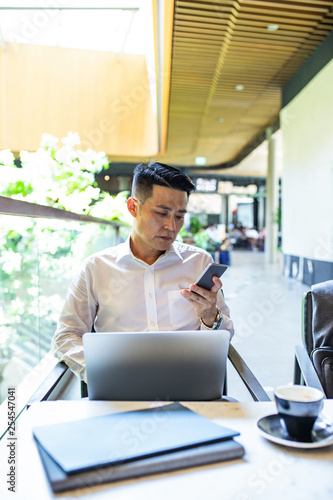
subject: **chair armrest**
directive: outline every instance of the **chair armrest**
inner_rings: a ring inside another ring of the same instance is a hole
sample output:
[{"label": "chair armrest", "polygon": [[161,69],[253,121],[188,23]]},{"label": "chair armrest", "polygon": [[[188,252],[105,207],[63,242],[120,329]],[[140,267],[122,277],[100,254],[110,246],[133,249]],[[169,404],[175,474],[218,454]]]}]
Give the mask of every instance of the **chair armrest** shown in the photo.
[{"label": "chair armrest", "polygon": [[268,395],[243,359],[234,347],[230,343],[228,357],[230,361],[236,370],[242,381],[251,395],[252,399],[255,401],[272,401]]},{"label": "chair armrest", "polygon": [[67,365],[63,362],[58,362],[49,374],[44,380],[31,397],[27,403],[27,409],[34,403],[44,401],[48,399],[50,395],[56,387],[60,382],[63,377],[69,369]]},{"label": "chair armrest", "polygon": [[320,381],[316,371],[309,357],[308,353],[306,349],[303,345],[295,345],[295,374],[294,383],[300,383],[300,378],[297,374],[302,375],[305,385],[309,386],[314,387],[320,390],[325,394],[325,392]]}]

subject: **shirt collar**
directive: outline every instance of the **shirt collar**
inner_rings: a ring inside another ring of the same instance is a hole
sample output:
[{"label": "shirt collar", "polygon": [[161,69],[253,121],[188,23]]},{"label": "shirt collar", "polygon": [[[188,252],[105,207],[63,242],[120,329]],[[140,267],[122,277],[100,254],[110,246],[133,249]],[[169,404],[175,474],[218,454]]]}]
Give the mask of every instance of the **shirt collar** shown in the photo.
[{"label": "shirt collar", "polygon": [[181,260],[183,260],[183,257],[180,251],[179,242],[175,241],[171,246],[167,253],[172,252],[176,254],[179,258]]},{"label": "shirt collar", "polygon": [[[118,248],[117,256],[116,260],[117,262],[122,259],[128,257],[133,257],[133,255],[130,246],[130,236],[128,236],[124,243],[120,244]],[[176,254],[175,255],[181,260],[183,260],[179,247],[179,242],[175,241],[165,253],[161,255],[161,259],[170,253]]]},{"label": "shirt collar", "polygon": [[117,262],[122,259],[133,255],[130,248],[130,237],[128,237],[125,241],[118,246],[118,250],[117,254],[116,261]]}]

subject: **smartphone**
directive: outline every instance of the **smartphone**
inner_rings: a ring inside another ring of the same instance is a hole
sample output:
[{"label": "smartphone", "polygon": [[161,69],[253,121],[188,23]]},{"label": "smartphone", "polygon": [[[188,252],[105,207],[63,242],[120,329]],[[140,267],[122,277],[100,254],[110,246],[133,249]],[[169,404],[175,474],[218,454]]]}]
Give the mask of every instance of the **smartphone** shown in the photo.
[{"label": "smartphone", "polygon": [[226,270],[227,270],[228,266],[223,264],[219,264],[211,263],[213,264],[209,264],[203,272],[196,281],[195,284],[200,287],[201,287],[206,289],[210,291],[214,284],[213,279],[212,281],[213,276],[216,276],[220,278]]}]

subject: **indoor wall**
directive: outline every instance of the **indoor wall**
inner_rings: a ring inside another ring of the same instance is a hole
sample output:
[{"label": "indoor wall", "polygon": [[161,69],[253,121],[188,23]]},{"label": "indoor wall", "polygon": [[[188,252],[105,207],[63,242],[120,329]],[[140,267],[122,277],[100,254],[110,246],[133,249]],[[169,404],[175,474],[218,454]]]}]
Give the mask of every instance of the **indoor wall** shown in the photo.
[{"label": "indoor wall", "polygon": [[283,137],[283,181],[282,200],[283,212],[282,217],[283,249],[286,273],[308,284],[333,279],[333,101],[332,97],[333,81],[333,58],[317,74],[281,111],[281,125]]}]

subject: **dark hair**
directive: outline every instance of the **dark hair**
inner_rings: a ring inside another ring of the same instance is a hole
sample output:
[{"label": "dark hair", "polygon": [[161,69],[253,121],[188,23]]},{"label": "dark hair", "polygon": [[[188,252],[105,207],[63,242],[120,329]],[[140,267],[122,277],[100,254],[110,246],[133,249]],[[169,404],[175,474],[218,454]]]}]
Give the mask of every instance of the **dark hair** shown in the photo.
[{"label": "dark hair", "polygon": [[189,196],[191,192],[195,190],[195,186],[189,178],[179,170],[177,168],[164,164],[156,162],[152,162],[148,164],[141,163],[135,167],[133,175],[132,195],[137,197],[142,204],[146,201],[146,199],[152,196],[153,186],[158,185],[184,191]]}]

